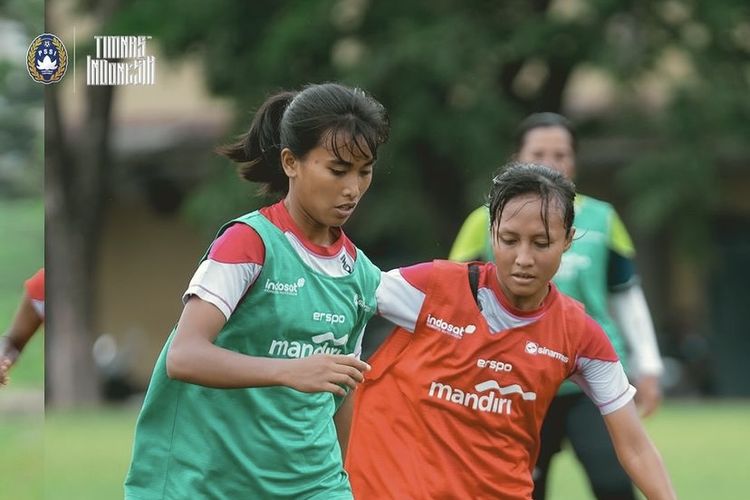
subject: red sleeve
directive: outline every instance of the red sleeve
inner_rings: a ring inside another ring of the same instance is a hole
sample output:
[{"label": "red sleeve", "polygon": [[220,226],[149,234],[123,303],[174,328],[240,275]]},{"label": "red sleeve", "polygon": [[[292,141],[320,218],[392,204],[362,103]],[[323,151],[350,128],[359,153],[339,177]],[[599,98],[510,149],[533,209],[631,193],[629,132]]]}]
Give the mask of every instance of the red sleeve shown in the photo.
[{"label": "red sleeve", "polygon": [[578,351],[578,357],[582,357],[590,359],[615,362],[619,359],[608,337],[601,327],[590,316],[586,315],[584,327],[585,331],[581,338],[581,344]]},{"label": "red sleeve", "polygon": [[261,238],[253,228],[243,223],[236,223],[225,230],[212,244],[209,253],[208,258],[214,261],[229,264],[249,263],[263,265],[265,257],[265,247]]},{"label": "red sleeve", "polygon": [[425,262],[407,267],[400,268],[399,272],[408,283],[425,294],[429,283],[430,274],[432,270],[433,264],[432,262]]},{"label": "red sleeve", "polygon": [[45,300],[45,289],[44,268],[40,268],[32,277],[25,281],[25,289],[27,294],[32,300],[43,301]]}]

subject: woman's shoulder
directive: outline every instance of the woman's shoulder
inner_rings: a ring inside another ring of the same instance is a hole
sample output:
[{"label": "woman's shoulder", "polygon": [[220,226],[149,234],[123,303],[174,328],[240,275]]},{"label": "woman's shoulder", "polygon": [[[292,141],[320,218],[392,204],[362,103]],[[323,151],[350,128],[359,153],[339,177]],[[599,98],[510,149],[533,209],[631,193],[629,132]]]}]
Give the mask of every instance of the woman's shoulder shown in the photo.
[{"label": "woman's shoulder", "polygon": [[456,276],[460,273],[466,274],[466,264],[443,260],[434,260],[432,261],[422,262],[406,266],[395,268],[385,273],[389,278],[408,283],[412,287],[417,289],[424,293],[428,291],[433,280],[440,279],[455,280]]},{"label": "woman's shoulder", "polygon": [[569,326],[570,331],[578,332],[582,338],[587,338],[593,336],[606,335],[601,327],[590,315],[586,310],[585,305],[581,302],[571,297],[564,294],[555,288],[556,300],[561,311],[563,312],[565,321]]},{"label": "woman's shoulder", "polygon": [[44,300],[45,292],[45,287],[44,268],[40,268],[31,278],[25,281],[24,286],[29,297],[35,300]]},{"label": "woman's shoulder", "polygon": [[597,213],[607,217],[616,212],[613,205],[610,202],[590,196],[579,193],[576,196],[576,210]]},{"label": "woman's shoulder", "polygon": [[265,259],[265,245],[263,240],[259,233],[252,227],[246,224],[239,223],[235,223],[228,226],[216,239],[211,246],[209,251],[208,258],[215,261],[226,263],[246,263],[263,264]]}]

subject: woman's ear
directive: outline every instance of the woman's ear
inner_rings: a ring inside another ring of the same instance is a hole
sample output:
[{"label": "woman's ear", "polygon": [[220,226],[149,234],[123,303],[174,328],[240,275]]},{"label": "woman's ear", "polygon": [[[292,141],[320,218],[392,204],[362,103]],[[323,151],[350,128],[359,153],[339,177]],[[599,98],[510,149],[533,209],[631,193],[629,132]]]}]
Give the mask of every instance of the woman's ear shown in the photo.
[{"label": "woman's ear", "polygon": [[571,247],[573,239],[575,235],[576,230],[575,227],[571,227],[571,228],[566,239],[565,248],[564,246],[564,251],[566,251]]},{"label": "woman's ear", "polygon": [[283,148],[280,154],[281,164],[283,169],[285,173],[290,179],[296,177],[297,170],[298,164],[296,157],[292,151],[288,148]]}]

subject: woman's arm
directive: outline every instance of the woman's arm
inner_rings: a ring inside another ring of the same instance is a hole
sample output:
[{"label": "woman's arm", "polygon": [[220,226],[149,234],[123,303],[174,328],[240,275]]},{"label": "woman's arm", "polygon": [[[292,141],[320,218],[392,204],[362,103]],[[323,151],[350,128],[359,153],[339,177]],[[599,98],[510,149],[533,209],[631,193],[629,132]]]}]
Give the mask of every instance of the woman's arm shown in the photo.
[{"label": "woman's arm", "polygon": [[212,304],[194,296],[187,301],[180,318],[174,338],[167,354],[167,373],[170,378],[210,387],[223,388],[239,388],[284,385],[303,392],[330,392],[345,397],[344,385],[352,388],[363,379],[362,373],[370,366],[352,356],[338,355],[316,355],[300,359],[278,359],[245,355],[216,346],[213,342],[226,322],[225,316]]},{"label": "woman's arm", "polygon": [[342,458],[342,462],[345,462],[354,408],[354,400],[356,388],[351,390],[342,403],[334,417],[334,423],[336,427],[338,439],[341,450]]},{"label": "woman's arm", "polygon": [[660,355],[653,324],[641,286],[637,283],[633,283],[625,289],[613,292],[609,295],[609,303],[613,318],[617,324],[626,340],[631,353],[633,369],[634,384],[638,390],[636,397],[636,403],[643,417],[647,417],[657,409],[661,402],[662,396],[660,384],[660,376],[664,369]]},{"label": "woman's arm", "polygon": [[611,438],[619,460],[625,470],[636,485],[649,500],[675,499],[676,495],[673,488],[668,474],[659,453],[643,427],[634,404],[631,400],[623,407],[603,417]]},{"label": "woman's arm", "polygon": [[7,383],[7,372],[14,363],[30,339],[40,326],[42,322],[42,318],[37,313],[32,304],[30,297],[25,292],[14,317],[11,325],[7,333],[0,338],[0,385]]}]

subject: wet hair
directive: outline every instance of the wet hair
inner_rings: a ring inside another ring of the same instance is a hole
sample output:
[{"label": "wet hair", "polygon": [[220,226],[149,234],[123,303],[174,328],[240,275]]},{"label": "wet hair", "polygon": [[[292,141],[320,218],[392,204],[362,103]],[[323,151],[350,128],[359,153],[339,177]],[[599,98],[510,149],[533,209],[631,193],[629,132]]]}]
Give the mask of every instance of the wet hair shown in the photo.
[{"label": "wet hair", "polygon": [[528,132],[536,128],[549,127],[561,127],[568,131],[571,137],[571,146],[575,152],[577,148],[577,136],[575,127],[571,121],[564,116],[556,113],[549,112],[533,113],[521,121],[516,130],[515,141],[515,151],[518,152],[522,149]]},{"label": "wet hair", "polygon": [[263,184],[261,192],[286,194],[288,190],[288,179],[281,165],[280,151],[288,147],[296,157],[302,158],[310,151],[320,145],[327,147],[341,161],[341,136],[347,139],[346,147],[352,155],[377,158],[377,148],[388,140],[390,126],[386,111],[382,104],[358,88],[352,88],[336,83],[319,84],[309,84],[299,91],[282,91],[267,98],[256,112],[248,131],[240,136],[235,143],[217,148],[217,152],[239,164],[238,170],[241,177],[249,181]]},{"label": "wet hair", "polygon": [[542,165],[527,163],[521,163],[513,162],[501,168],[500,172],[493,178],[491,191],[488,197],[488,201],[490,213],[490,227],[494,227],[501,217],[504,209],[508,202],[516,197],[529,194],[538,195],[542,201],[540,215],[544,225],[547,236],[549,238],[549,211],[550,203],[557,203],[562,210],[564,228],[566,236],[570,234],[574,217],[575,184],[557,171]]}]

